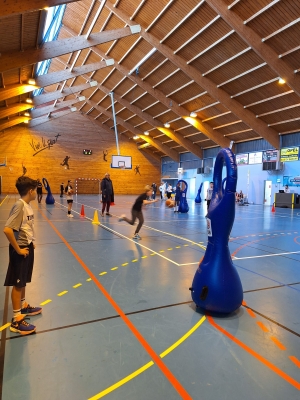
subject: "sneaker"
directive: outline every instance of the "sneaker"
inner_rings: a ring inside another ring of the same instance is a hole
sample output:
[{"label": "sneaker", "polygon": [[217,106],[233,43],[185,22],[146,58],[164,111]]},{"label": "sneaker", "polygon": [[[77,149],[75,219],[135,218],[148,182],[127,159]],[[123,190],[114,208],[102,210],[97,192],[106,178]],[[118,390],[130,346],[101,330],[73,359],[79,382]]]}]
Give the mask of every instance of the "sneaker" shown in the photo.
[{"label": "sneaker", "polygon": [[133,237],[133,239],[139,240],[142,238],[137,234],[136,233]]},{"label": "sneaker", "polygon": [[104,217],[104,213],[101,213],[101,217]]},{"label": "sneaker", "polygon": [[68,214],[69,219],[70,218],[74,218],[75,217],[71,214]]},{"label": "sneaker", "polygon": [[106,214],[107,216],[111,216],[113,215],[107,212]]},{"label": "sneaker", "polygon": [[37,315],[41,313],[42,312],[42,308],[40,307],[35,307],[31,306],[28,304],[27,306],[21,309],[21,314],[29,316],[30,315]]},{"label": "sneaker", "polygon": [[126,216],[124,213],[123,216],[122,214],[118,220],[119,222],[123,221]]},{"label": "sneaker", "polygon": [[15,322],[12,318],[12,320],[10,328],[10,331],[17,333],[19,333],[22,335],[27,335],[32,333],[35,332],[36,328],[34,325],[30,324],[23,318],[24,319],[16,320]]}]

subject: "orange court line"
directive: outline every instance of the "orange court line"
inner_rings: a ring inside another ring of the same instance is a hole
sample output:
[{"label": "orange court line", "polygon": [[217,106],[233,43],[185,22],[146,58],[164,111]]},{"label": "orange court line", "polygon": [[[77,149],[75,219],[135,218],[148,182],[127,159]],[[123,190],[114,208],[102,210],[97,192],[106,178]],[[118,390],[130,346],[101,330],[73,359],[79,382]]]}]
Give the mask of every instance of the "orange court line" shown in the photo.
[{"label": "orange court line", "polygon": [[264,322],[258,321],[256,322],[259,327],[265,332],[269,332],[269,329],[262,323]]},{"label": "orange court line", "polygon": [[284,350],[286,350],[286,348],[276,337],[272,336],[270,339],[277,345],[279,349]]},{"label": "orange court line", "polygon": [[120,316],[129,329],[152,359],[156,364],[161,371],[169,381],[181,397],[186,400],[192,400],[192,398],[185,389],[168,368],[140,333],[134,325],[119,306],[105,289],[83,261],[62,235],[53,224],[40,209],[39,211],[44,218],[63,242],[75,258],[90,277],[109,303],[116,311]]},{"label": "orange court line", "polygon": [[299,368],[300,368],[300,361],[294,356],[289,356],[290,360]]},{"label": "orange court line", "polygon": [[211,316],[207,316],[207,318],[209,322],[212,326],[230,339],[236,344],[255,358],[270,369],[279,376],[297,389],[300,390],[300,383],[281,370],[269,361],[249,347],[224,329],[221,326],[217,325],[213,318]]},{"label": "orange court line", "polygon": [[248,313],[252,318],[256,318],[256,315],[255,314],[251,309],[247,308],[247,304],[245,300],[243,300],[242,303],[243,306],[245,306]]}]

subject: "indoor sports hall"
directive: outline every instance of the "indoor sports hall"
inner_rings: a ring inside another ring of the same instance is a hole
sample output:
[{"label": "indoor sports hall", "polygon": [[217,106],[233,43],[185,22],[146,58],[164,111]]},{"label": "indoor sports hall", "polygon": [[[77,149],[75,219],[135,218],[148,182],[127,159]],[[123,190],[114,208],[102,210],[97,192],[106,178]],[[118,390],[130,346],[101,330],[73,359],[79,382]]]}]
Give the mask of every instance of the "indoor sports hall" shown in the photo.
[{"label": "indoor sports hall", "polygon": [[[209,315],[196,308],[189,291],[199,260],[203,257],[207,243],[206,206],[191,202],[188,214],[175,214],[163,201],[145,207],[145,222],[138,242],[131,239],[133,227],[117,220],[120,213],[130,211],[133,196],[118,196],[112,209],[113,216],[101,218],[101,225],[93,224],[95,210],[99,210],[99,196],[79,196],[73,206],[75,218],[66,221],[66,202],[58,198],[54,205],[33,204],[37,239],[34,278],[28,286],[31,304],[43,306],[43,314],[30,318],[37,326],[36,334],[25,337],[3,330],[1,344],[2,395],[4,399],[96,399],[104,397],[111,399],[175,399],[179,398],[206,399],[264,399],[297,398],[300,390],[299,367],[299,316],[298,309],[300,285],[299,266],[300,258],[300,213],[296,210],[278,209],[273,214],[269,207],[258,205],[236,208],[236,217],[228,246],[243,286],[243,305],[231,315]],[[1,293],[4,324],[11,313],[8,293],[2,286]],[[2,200],[0,210],[2,224],[16,198],[11,195]],[[2,280],[8,259],[6,238],[1,235]],[[80,217],[83,204],[86,218]],[[23,361],[16,366],[15,358]]]},{"label": "indoor sports hall", "polygon": [[292,400],[300,398],[300,47],[300,1],[289,0],[0,0],[0,400],[176,400]]}]

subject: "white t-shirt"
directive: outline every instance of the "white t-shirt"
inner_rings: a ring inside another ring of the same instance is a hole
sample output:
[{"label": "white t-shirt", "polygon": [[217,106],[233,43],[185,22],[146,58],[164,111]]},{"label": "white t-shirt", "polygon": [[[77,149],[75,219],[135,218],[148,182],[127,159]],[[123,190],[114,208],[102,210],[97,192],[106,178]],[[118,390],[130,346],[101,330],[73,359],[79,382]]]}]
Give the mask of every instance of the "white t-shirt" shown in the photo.
[{"label": "white t-shirt", "polygon": [[68,191],[72,190],[72,186],[70,185],[68,185],[67,192],[67,198],[66,196],[67,200],[73,200],[73,195],[68,193],[70,192]]},{"label": "white t-shirt", "polygon": [[34,233],[34,216],[33,211],[31,205],[27,203],[23,200],[19,199],[14,205],[11,210],[7,221],[5,226],[13,229],[16,240],[19,246],[28,246],[31,242],[35,240]]}]

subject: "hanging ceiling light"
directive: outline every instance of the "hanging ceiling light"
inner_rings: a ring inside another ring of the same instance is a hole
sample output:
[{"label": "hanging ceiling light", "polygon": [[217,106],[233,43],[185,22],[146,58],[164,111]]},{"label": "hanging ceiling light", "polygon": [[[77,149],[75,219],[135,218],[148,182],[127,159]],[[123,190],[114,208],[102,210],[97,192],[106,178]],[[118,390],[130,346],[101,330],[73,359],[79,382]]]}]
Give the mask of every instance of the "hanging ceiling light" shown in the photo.
[{"label": "hanging ceiling light", "polygon": [[191,112],[190,115],[190,117],[194,117],[193,118],[197,117],[197,113],[195,112]]},{"label": "hanging ceiling light", "polygon": [[170,128],[170,124],[169,123],[165,123],[164,126],[166,128]]},{"label": "hanging ceiling light", "polygon": [[279,78],[278,83],[281,84],[285,84],[286,83],[284,79],[283,78]]},{"label": "hanging ceiling light", "polygon": [[134,136],[133,137],[134,141],[135,140],[139,139],[139,137],[140,136],[136,135]]},{"label": "hanging ceiling light", "polygon": [[146,132],[145,130],[144,135],[149,136],[149,132],[147,130]]}]

